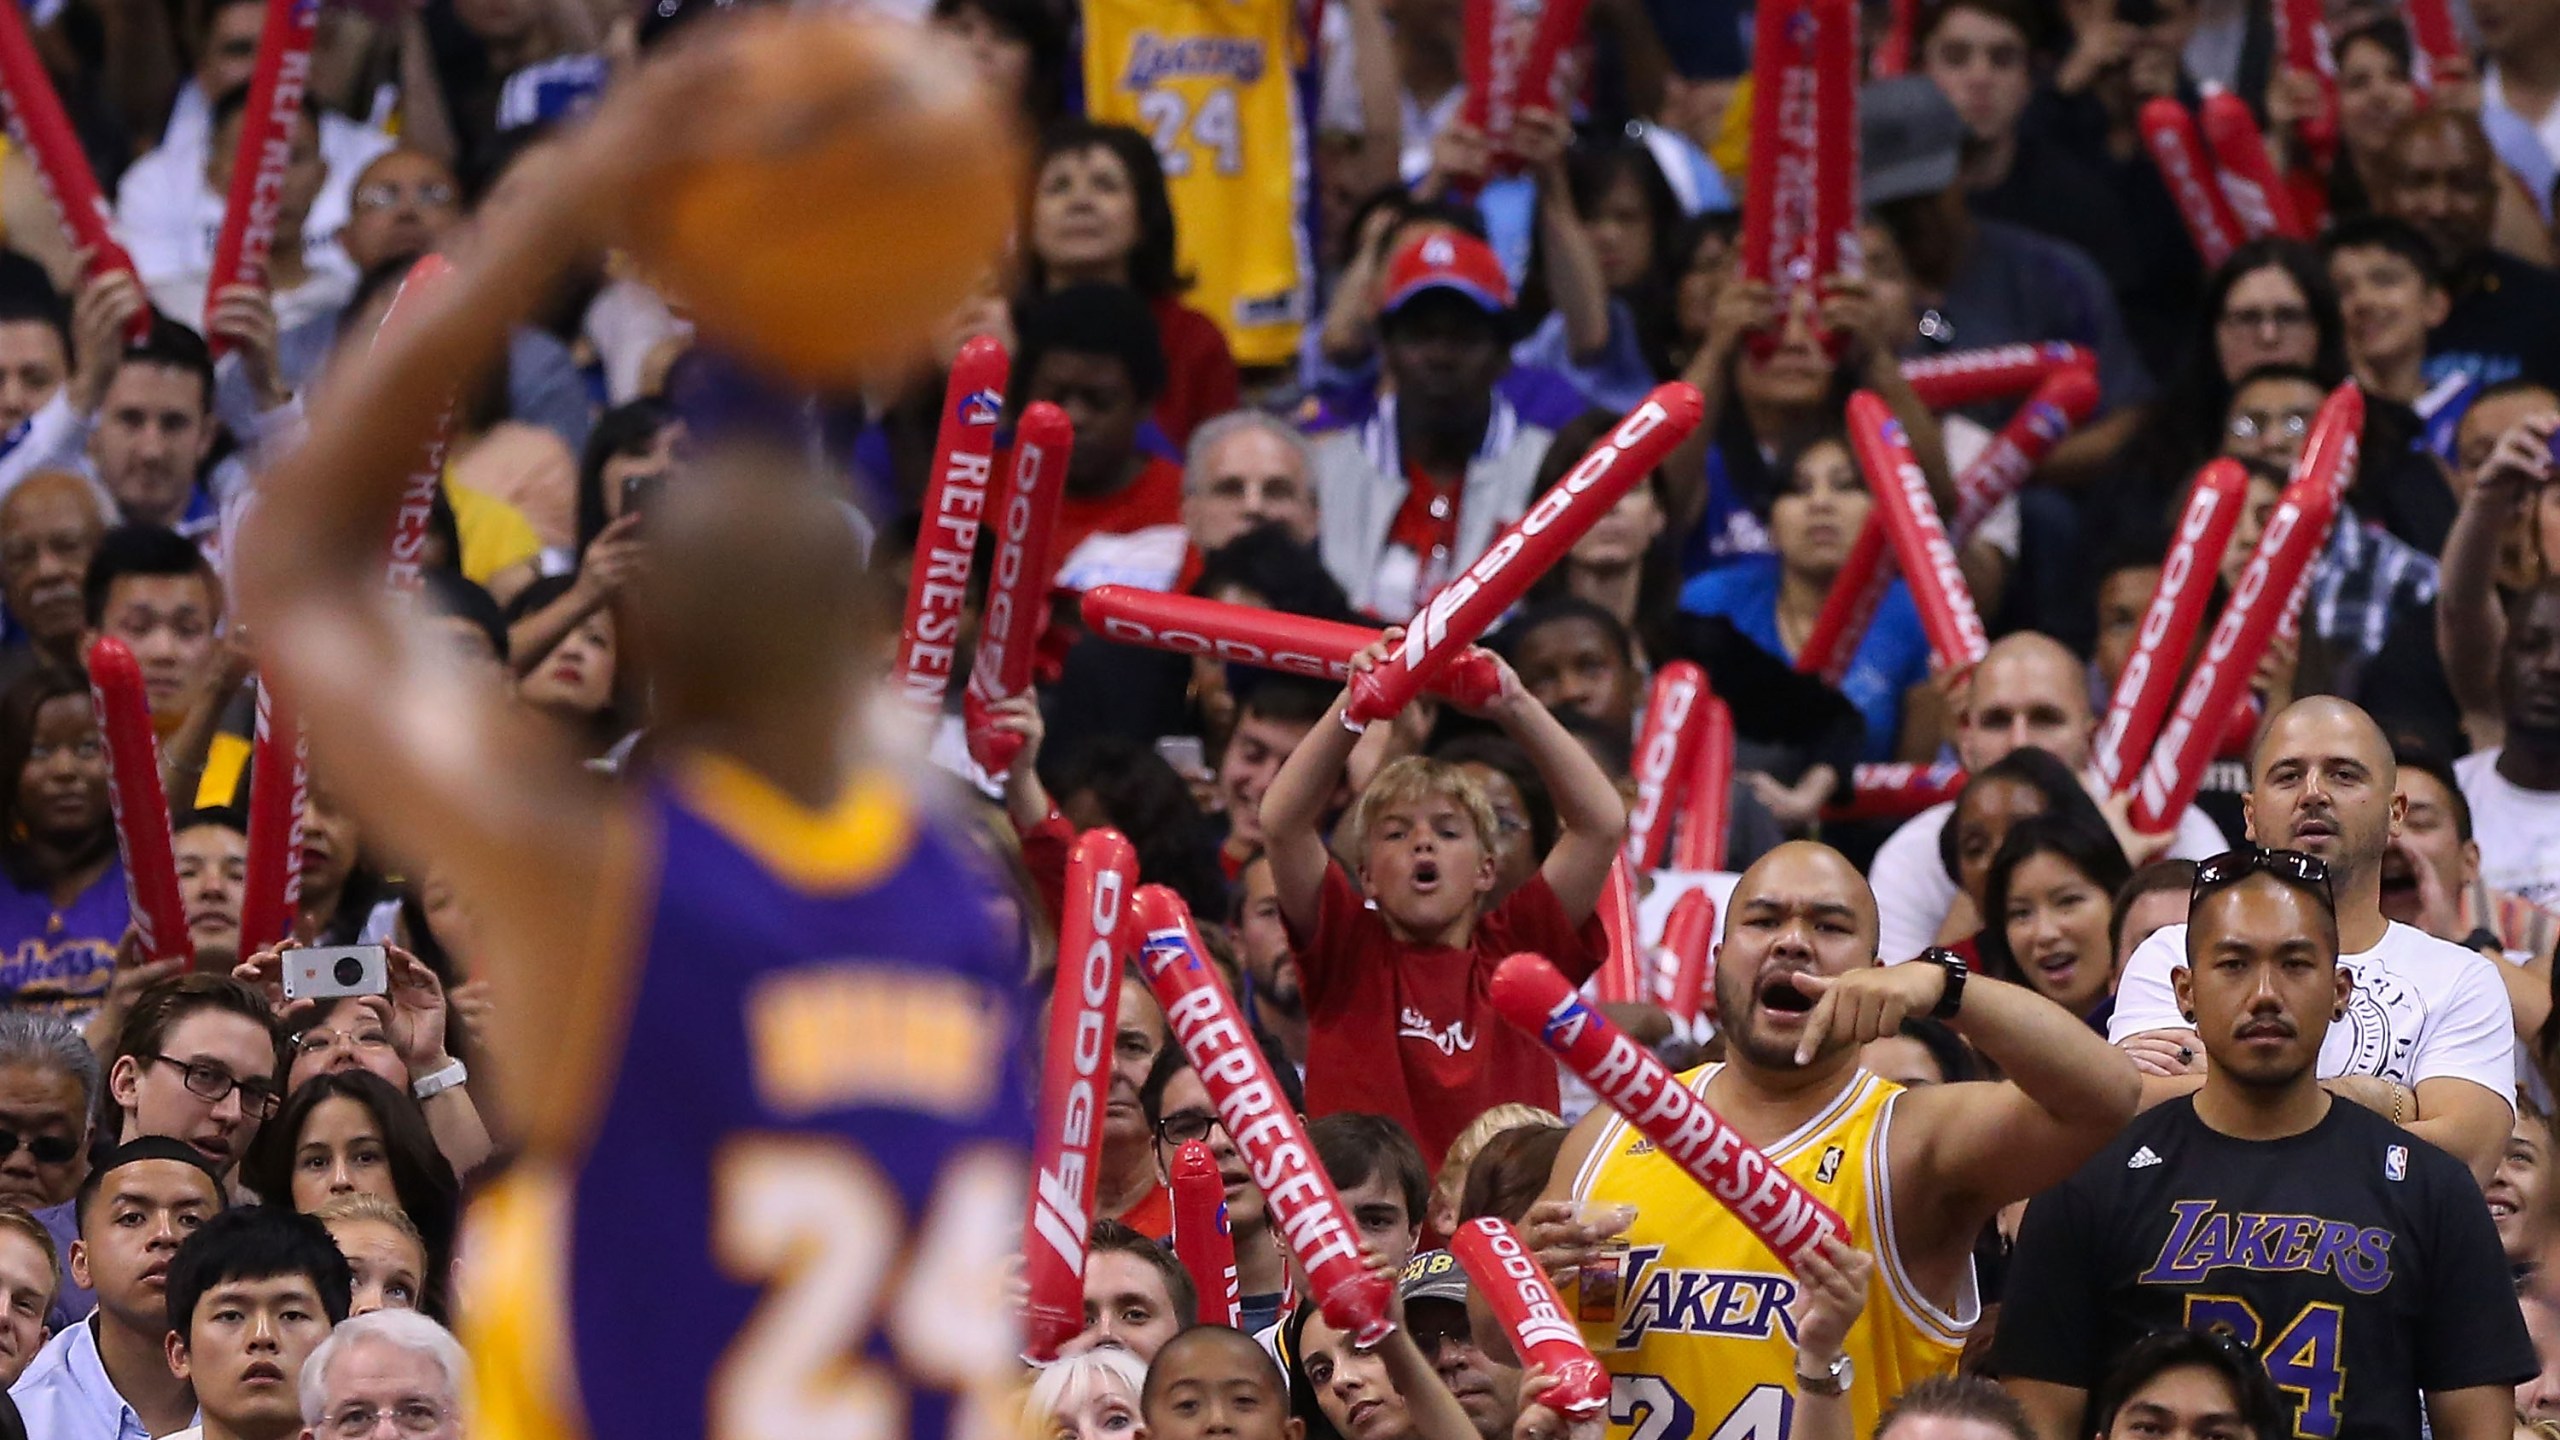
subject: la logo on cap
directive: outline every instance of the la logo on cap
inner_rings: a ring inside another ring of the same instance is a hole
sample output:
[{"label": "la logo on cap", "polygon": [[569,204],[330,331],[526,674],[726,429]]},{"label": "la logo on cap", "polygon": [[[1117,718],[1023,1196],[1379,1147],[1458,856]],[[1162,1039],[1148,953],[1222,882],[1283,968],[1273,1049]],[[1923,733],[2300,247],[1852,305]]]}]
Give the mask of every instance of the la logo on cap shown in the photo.
[{"label": "la logo on cap", "polygon": [[1425,263],[1435,266],[1446,266],[1454,263],[1456,257],[1454,247],[1446,235],[1433,235],[1426,240],[1421,256]]}]

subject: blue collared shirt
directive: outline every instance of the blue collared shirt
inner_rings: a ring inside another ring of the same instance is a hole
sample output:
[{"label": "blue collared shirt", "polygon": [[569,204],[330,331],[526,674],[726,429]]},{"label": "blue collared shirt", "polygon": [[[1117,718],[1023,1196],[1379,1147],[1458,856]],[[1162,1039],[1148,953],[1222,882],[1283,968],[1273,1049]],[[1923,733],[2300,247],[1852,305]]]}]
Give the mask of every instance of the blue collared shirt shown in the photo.
[{"label": "blue collared shirt", "polygon": [[30,1434],[50,1440],[155,1440],[109,1378],[98,1350],[94,1318],[53,1335],[9,1392]]}]

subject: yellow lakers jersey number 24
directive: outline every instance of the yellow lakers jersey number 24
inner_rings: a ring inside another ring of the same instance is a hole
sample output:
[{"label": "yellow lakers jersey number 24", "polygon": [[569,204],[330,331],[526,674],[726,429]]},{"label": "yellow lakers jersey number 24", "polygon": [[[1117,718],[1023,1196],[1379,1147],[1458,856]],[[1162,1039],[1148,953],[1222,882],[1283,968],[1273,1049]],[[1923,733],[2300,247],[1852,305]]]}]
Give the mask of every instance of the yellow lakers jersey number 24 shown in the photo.
[{"label": "yellow lakers jersey number 24", "polygon": [[1220,325],[1239,364],[1250,367],[1293,361],[1305,315],[1309,268],[1300,216],[1306,176],[1306,148],[1293,75],[1304,48],[1296,0],[1084,0],[1087,101],[1092,119],[1136,127],[1150,137],[1164,167],[1178,234],[1180,267],[1194,279],[1186,301]]}]

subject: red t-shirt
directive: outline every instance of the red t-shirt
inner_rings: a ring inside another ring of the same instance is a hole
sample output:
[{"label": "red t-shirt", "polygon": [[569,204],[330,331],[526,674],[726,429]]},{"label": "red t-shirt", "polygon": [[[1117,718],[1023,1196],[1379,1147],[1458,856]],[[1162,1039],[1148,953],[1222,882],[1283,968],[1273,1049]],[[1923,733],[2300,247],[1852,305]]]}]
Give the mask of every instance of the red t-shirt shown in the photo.
[{"label": "red t-shirt", "polygon": [[1414,1133],[1429,1168],[1436,1171],[1449,1143],[1486,1108],[1517,1101],[1554,1110],[1560,1101],[1556,1062],[1538,1042],[1503,1022],[1489,998],[1489,980],[1498,961],[1521,950],[1542,954],[1577,986],[1595,971],[1606,954],[1606,938],[1597,914],[1573,926],[1543,876],[1534,876],[1477,922],[1467,949],[1428,947],[1397,941],[1339,865],[1327,864],[1314,935],[1292,933],[1309,1021],[1306,1099],[1311,1118],[1341,1111],[1377,1112],[1398,1120]]},{"label": "red t-shirt", "polygon": [[1153,1187],[1125,1213],[1117,1217],[1121,1223],[1149,1239],[1161,1242],[1169,1240],[1172,1229],[1172,1217],[1169,1187],[1159,1183]]},{"label": "red t-shirt", "polygon": [[1238,368],[1223,334],[1209,318],[1168,296],[1150,302],[1166,364],[1166,384],[1153,416],[1175,447],[1186,446],[1194,429],[1201,423],[1238,408],[1241,399]]},{"label": "red t-shirt", "polygon": [[1098,534],[1126,534],[1158,526],[1181,524],[1182,471],[1179,465],[1160,457],[1149,457],[1136,479],[1117,493],[1091,500],[1069,494],[1062,497],[1056,525],[1053,553],[1062,568],[1083,540]]}]

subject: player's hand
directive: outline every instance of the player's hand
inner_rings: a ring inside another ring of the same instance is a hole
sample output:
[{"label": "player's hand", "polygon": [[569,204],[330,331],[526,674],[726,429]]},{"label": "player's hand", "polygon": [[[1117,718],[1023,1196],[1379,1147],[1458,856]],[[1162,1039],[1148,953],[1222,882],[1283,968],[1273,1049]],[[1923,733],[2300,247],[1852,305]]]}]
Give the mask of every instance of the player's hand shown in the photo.
[{"label": "player's hand", "polygon": [[2163,1030],[2142,1033],[2128,1038],[2120,1046],[2132,1059],[2142,1074],[2166,1077],[2204,1074],[2205,1054],[2200,1036],[2192,1030]]},{"label": "player's hand", "polygon": [[1897,1033],[1906,1017],[1929,1014],[1942,996],[1948,979],[1945,970],[1935,963],[1910,962],[1869,967],[1836,977],[1800,972],[1787,977],[1799,992],[1815,1000],[1796,1051],[1798,1064],[1808,1063],[1832,1041],[1852,1047]]},{"label": "player's hand", "polygon": [[1846,1336],[1864,1310],[1874,1263],[1873,1255],[1850,1247],[1837,1238],[1825,1238],[1813,1253],[1805,1255],[1798,1277],[1801,1288],[1793,1308],[1797,1338],[1797,1369],[1801,1372],[1828,1368],[1843,1352]]}]

